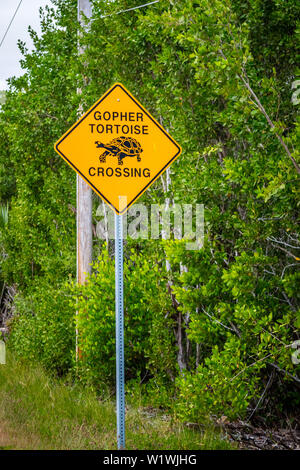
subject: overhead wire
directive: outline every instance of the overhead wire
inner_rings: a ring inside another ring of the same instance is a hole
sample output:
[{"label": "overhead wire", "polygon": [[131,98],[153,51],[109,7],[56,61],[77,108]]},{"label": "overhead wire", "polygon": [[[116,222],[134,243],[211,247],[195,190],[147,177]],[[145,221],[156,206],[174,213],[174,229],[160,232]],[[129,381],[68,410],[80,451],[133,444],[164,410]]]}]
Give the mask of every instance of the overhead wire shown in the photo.
[{"label": "overhead wire", "polygon": [[1,47],[10,28],[19,9],[23,0],[20,0],[18,5],[10,22],[8,25],[8,26],[5,32],[1,41],[0,46]]},{"label": "overhead wire", "polygon": [[[144,7],[149,6],[153,4],[157,3],[161,0],[154,0],[154,1],[124,10],[100,17],[103,18],[109,17],[115,15],[116,15],[130,11],[137,10],[135,9],[140,9]],[[10,28],[19,9],[21,5],[23,0],[20,0],[18,5],[10,21],[0,43],[0,47],[1,47]]]},{"label": "overhead wire", "polygon": [[129,9],[118,11],[120,12],[115,12],[108,15],[101,16],[101,18],[105,18],[116,15],[130,11],[142,8],[159,2],[161,0],[154,0],[154,1],[144,4],[134,7],[129,8]]}]

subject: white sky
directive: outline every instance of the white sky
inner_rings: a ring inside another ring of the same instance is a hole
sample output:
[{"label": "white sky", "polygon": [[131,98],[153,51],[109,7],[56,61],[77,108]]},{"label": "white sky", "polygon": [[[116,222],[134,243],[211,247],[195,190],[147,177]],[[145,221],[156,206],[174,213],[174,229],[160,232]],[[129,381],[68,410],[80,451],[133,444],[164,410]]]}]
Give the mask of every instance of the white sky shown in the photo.
[{"label": "white sky", "polygon": [[[36,32],[40,33],[39,20],[39,7],[43,7],[47,4],[51,5],[51,0],[23,0],[21,5],[9,30],[0,49],[0,90],[7,89],[6,79],[12,76],[20,76],[23,72],[19,64],[19,61],[22,57],[17,46],[18,39],[25,41],[28,48],[31,49],[32,43],[28,31],[29,24]],[[11,19],[19,3],[19,0],[0,0],[0,43]]]}]

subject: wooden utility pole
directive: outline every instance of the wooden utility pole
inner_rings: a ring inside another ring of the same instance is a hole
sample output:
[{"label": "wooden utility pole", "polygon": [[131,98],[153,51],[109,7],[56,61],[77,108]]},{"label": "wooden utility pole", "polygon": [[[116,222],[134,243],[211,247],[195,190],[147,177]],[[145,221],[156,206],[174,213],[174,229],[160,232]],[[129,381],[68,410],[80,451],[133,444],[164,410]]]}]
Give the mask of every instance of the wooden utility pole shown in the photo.
[{"label": "wooden utility pole", "polygon": [[[91,272],[92,254],[92,191],[88,184],[77,174],[77,283],[81,285],[85,283],[87,274]],[[85,27],[84,17],[90,18],[92,14],[92,8],[90,0],[77,0],[77,4],[78,20],[81,25]],[[79,355],[78,342],[78,331],[76,328],[76,358],[77,360]],[[83,54],[83,48],[78,44],[78,53]],[[78,110],[79,116],[84,112],[81,105]],[[78,89],[76,93],[81,94],[81,89]]]}]

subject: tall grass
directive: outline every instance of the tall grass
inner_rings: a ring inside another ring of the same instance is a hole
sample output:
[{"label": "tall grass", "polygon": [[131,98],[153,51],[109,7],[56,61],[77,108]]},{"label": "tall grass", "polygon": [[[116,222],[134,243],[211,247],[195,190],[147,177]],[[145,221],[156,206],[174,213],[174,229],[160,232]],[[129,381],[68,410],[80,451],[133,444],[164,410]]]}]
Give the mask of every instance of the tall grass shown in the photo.
[{"label": "tall grass", "polygon": [[[16,362],[9,353],[7,364],[0,366],[0,444],[1,448],[28,449],[100,449],[111,450],[116,449],[116,420],[114,403],[110,400],[101,401],[91,392],[77,385],[70,386],[49,377],[40,366],[20,362]],[[160,415],[149,417],[144,410],[130,406],[126,414],[126,446],[127,450],[140,449],[150,450],[213,449],[228,449],[232,448],[229,442],[216,430],[208,429],[201,431],[188,429],[183,425],[172,421],[168,416]]]}]

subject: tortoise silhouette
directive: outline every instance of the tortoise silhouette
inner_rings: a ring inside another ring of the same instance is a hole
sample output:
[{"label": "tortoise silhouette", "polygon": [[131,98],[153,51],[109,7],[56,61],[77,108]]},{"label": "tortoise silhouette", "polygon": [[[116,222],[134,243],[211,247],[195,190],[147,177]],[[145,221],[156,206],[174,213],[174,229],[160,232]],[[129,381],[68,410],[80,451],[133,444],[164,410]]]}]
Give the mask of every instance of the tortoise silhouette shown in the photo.
[{"label": "tortoise silhouette", "polygon": [[100,155],[99,159],[101,163],[106,163],[106,156],[114,156],[118,158],[118,165],[123,165],[123,159],[127,157],[137,157],[137,162],[141,161],[140,153],[144,152],[139,142],[133,138],[121,136],[112,140],[111,142],[107,144],[97,141],[95,143],[97,146],[97,148],[103,148],[107,150]]}]

